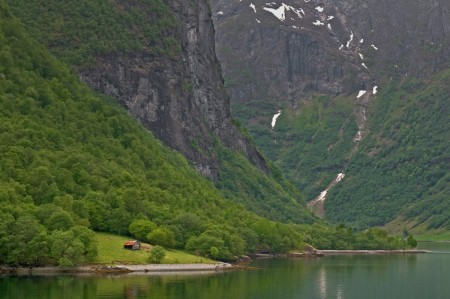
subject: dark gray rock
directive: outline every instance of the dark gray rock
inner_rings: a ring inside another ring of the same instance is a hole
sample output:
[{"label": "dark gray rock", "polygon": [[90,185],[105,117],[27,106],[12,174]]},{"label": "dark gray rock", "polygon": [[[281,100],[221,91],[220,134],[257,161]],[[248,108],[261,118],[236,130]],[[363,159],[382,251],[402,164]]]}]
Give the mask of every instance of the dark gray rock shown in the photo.
[{"label": "dark gray rock", "polygon": [[[367,0],[358,1],[350,0],[315,0],[309,1],[291,0],[270,2],[261,0],[212,0],[214,18],[216,29],[216,45],[218,56],[223,68],[228,90],[233,102],[239,103],[256,100],[266,100],[274,102],[289,102],[294,109],[298,101],[306,101],[312,93],[320,93],[332,95],[357,93],[361,89],[370,89],[381,81],[395,77],[412,76],[424,77],[450,66],[450,2],[443,0],[430,1],[424,0],[383,0],[379,1]],[[284,10],[284,19],[280,20],[267,9],[279,9],[283,5],[292,7]],[[255,11],[250,5],[255,5]]]},{"label": "dark gray rock", "polygon": [[129,53],[119,52],[99,57],[93,66],[80,71],[80,78],[95,89],[114,97],[136,118],[166,144],[179,151],[194,163],[198,171],[215,179],[218,173],[218,162],[214,147],[217,140],[229,148],[242,152],[256,166],[268,173],[266,162],[253,146],[238,132],[231,122],[229,99],[224,88],[220,65],[215,55],[214,30],[208,2],[204,0],[196,1],[170,0],[168,3],[178,22],[176,29],[168,33],[180,42],[180,51],[174,55],[156,55],[146,50]]}]

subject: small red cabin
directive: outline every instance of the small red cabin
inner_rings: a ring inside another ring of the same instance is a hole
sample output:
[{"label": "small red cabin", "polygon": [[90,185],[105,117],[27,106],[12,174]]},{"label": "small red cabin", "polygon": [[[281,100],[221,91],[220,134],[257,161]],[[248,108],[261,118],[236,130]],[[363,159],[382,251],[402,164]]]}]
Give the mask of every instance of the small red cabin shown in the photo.
[{"label": "small red cabin", "polygon": [[140,242],[136,240],[131,240],[124,243],[124,249],[135,250],[140,250],[141,246]]}]

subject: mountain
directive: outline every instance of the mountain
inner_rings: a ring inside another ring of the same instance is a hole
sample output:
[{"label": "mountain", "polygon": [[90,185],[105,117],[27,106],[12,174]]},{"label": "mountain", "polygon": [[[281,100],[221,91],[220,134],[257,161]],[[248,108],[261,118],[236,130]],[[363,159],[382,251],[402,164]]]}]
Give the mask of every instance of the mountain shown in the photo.
[{"label": "mountain", "polygon": [[[223,69],[226,89],[230,93],[233,116],[247,128],[259,147],[304,194],[312,209],[334,223],[345,223],[361,229],[390,223],[389,227],[398,226],[395,231],[414,228],[419,231],[428,228],[448,228],[449,204],[444,200],[448,193],[448,152],[441,149],[449,144],[449,121],[445,114],[448,104],[445,86],[448,82],[447,71],[450,67],[450,23],[447,17],[450,7],[449,1],[288,1],[237,1],[213,0],[212,7],[216,31],[216,50]],[[405,136],[414,140],[408,152],[403,145]],[[406,174],[399,178],[399,173],[393,170],[395,164]],[[390,134],[389,143],[384,137],[389,130]],[[392,128],[403,128],[400,135]]]},{"label": "mountain", "polygon": [[[215,148],[220,166],[219,179],[214,182],[198,172],[197,166],[159,140],[133,115],[109,96],[96,92],[80,80],[81,71],[94,63],[114,47],[121,45],[129,51],[143,51],[142,45],[135,43],[122,31],[126,26],[111,27],[116,36],[106,39],[102,34],[85,45],[72,35],[84,30],[80,37],[92,38],[90,29],[82,26],[73,31],[77,17],[96,17],[94,29],[105,30],[116,24],[107,10],[117,6],[97,1],[59,7],[42,5],[51,15],[40,14],[33,20],[46,19],[48,23],[69,24],[63,31],[50,33],[36,29],[38,22],[31,28],[23,25],[31,20],[18,19],[4,0],[0,1],[0,265],[31,266],[50,265],[71,266],[92,262],[98,253],[94,231],[102,231],[125,235],[168,247],[184,249],[200,255],[223,260],[235,260],[239,255],[257,252],[285,253],[291,250],[302,250],[306,243],[324,249],[394,249],[408,246],[407,241],[387,235],[386,231],[375,228],[358,234],[343,225],[332,227],[315,218],[292,195],[300,194],[269,164],[270,176],[257,168],[241,153],[219,143]],[[162,59],[169,55],[170,49],[153,45],[145,49]],[[139,13],[131,9],[117,21],[139,20]],[[155,40],[164,41],[151,19],[144,22],[151,27],[148,32],[156,35]],[[46,35],[58,57],[52,55],[47,47],[29,33],[41,39]],[[269,215],[265,218],[245,209],[244,204],[250,204],[259,213]],[[154,6],[152,12],[165,13],[163,6]],[[76,43],[78,47],[63,47],[65,43]],[[145,1],[150,5],[159,5],[163,2]],[[268,220],[279,217],[286,223]],[[53,18],[56,10],[61,18]]]},{"label": "mountain", "polygon": [[214,51],[214,30],[206,0],[193,3],[182,1],[136,1],[35,1],[31,4],[27,1],[11,1],[10,5],[15,15],[19,16],[31,33],[48,47],[56,55],[75,67],[81,79],[96,90],[113,97],[158,138],[193,161],[200,172],[210,177],[218,177],[218,160],[214,153],[215,138],[228,147],[241,152],[260,169],[267,173],[268,169],[265,161],[231,123],[228,98],[222,84],[221,70]]},{"label": "mountain", "polygon": [[210,248],[215,246],[214,257],[227,260],[241,254],[260,250],[281,251],[300,247],[305,240],[305,231],[296,226],[272,222],[246,210],[243,206],[229,201],[180,154],[164,145],[112,100],[95,92],[80,82],[67,65],[57,59],[27,34],[19,21],[11,13],[4,1],[0,1],[0,203],[0,264],[37,266],[51,264],[71,266],[92,261],[97,252],[93,230],[146,237],[148,233],[154,231],[170,240],[170,247],[184,248],[210,256]]},{"label": "mountain", "polygon": [[308,223],[315,221],[307,210],[301,193],[281,176],[277,171],[259,152],[253,143],[247,138],[244,130],[237,127],[231,117],[229,99],[224,88],[220,66],[215,54],[214,29],[207,1],[162,0],[100,1],[85,0],[81,1],[21,1],[9,1],[11,9],[23,24],[27,32],[48,48],[55,56],[69,64],[81,80],[97,91],[113,98],[144,126],[167,145],[183,154],[194,165],[198,172],[212,179],[228,198],[265,217],[285,222]]}]

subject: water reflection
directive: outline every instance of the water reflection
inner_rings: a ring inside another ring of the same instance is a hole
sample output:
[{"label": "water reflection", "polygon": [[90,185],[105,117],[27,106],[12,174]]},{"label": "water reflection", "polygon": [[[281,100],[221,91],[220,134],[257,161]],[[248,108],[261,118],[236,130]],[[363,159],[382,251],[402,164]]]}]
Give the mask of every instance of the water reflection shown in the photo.
[{"label": "water reflection", "polygon": [[324,267],[322,267],[319,271],[318,283],[318,287],[320,296],[321,299],[325,299],[327,296],[327,290],[326,273]]},{"label": "water reflection", "polygon": [[338,288],[336,294],[336,298],[339,299],[343,299],[344,297],[344,291],[342,287],[343,286],[338,286]]},{"label": "water reflection", "polygon": [[[225,298],[240,299],[296,298],[321,299],[351,299],[355,298],[374,299],[420,298],[435,299],[450,298],[450,254],[425,254],[423,255],[364,256],[354,256],[328,257],[320,259],[273,259],[256,261],[254,265],[262,270],[216,273],[194,272],[193,276],[186,273],[164,273],[158,276],[153,273],[141,274],[100,276],[82,275],[0,277],[0,298],[54,299],[87,298],[105,298],[109,299],[128,298],[148,298],[157,299],[170,298],[221,299]],[[440,252],[450,249],[450,243],[447,249],[440,248]]]},{"label": "water reflection", "polygon": [[131,284],[129,285],[125,285],[124,290],[124,294],[125,294],[124,298],[129,299],[141,298],[146,297],[149,291],[149,286],[145,286],[136,284]]}]

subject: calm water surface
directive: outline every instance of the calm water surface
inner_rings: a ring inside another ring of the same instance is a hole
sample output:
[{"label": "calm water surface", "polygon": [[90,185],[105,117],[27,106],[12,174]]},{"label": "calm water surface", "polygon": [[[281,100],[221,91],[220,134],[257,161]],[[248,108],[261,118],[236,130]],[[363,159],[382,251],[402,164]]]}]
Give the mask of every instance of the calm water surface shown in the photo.
[{"label": "calm water surface", "polygon": [[421,248],[432,249],[439,253],[408,255],[376,256],[333,256],[317,259],[268,259],[255,261],[253,265],[262,270],[222,273],[216,274],[212,273],[148,275],[102,276],[26,276],[16,277],[12,276],[0,278],[0,298],[56,298],[60,299],[77,298],[228,298],[236,299],[243,298],[305,298],[368,299],[373,298],[388,299],[392,298],[425,299],[450,299],[450,243],[421,243]]}]

